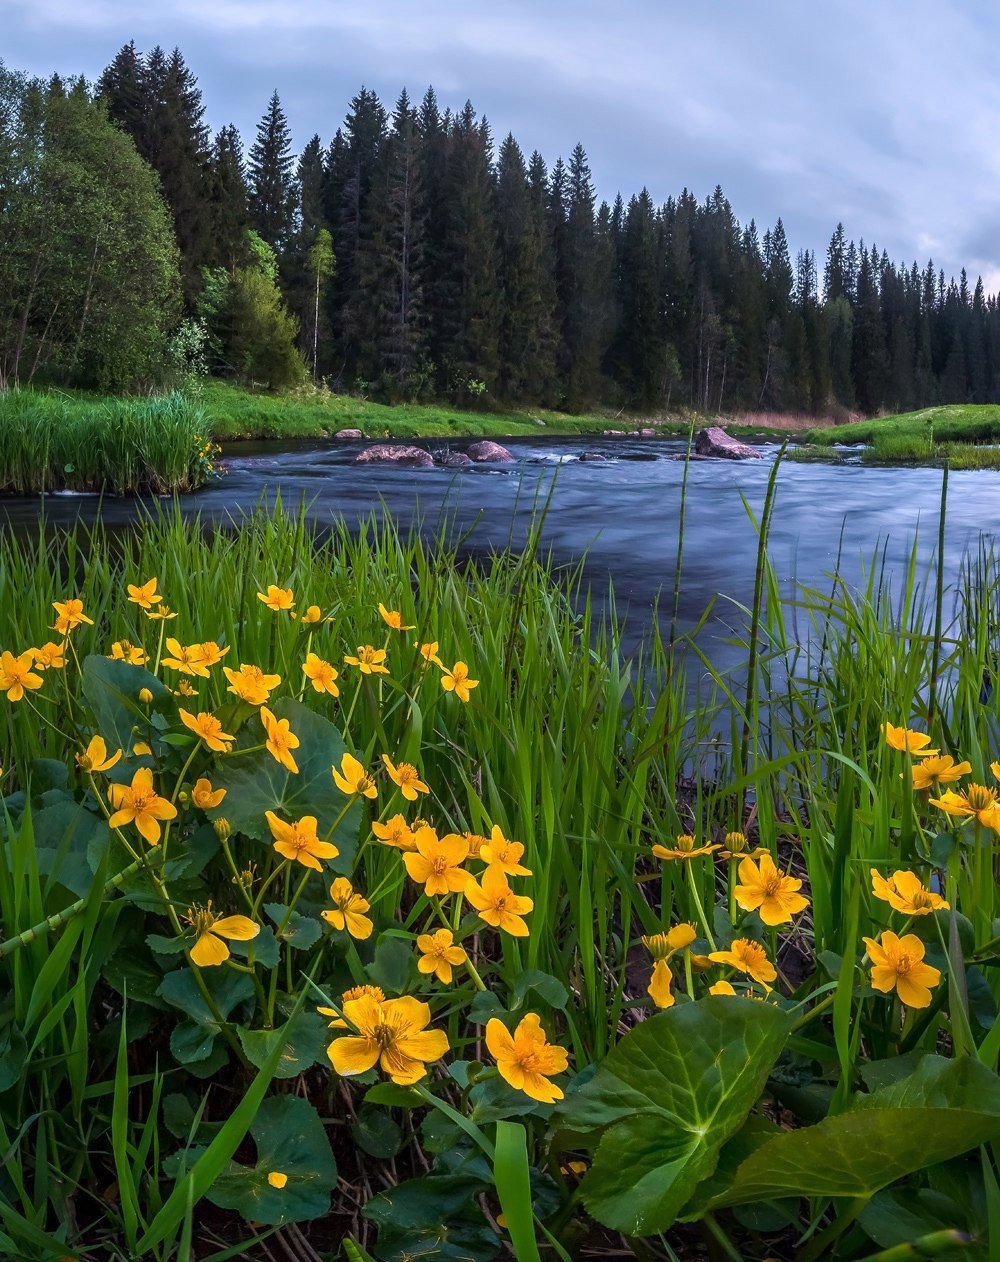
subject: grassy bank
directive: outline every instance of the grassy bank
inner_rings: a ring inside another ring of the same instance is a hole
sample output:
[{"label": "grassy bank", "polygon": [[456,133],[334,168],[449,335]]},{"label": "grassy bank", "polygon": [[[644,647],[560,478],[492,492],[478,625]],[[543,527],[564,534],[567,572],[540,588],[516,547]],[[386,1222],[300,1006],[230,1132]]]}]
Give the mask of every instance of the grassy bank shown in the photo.
[{"label": "grassy bank", "polygon": [[894,441],[911,443],[918,447],[923,444],[1000,442],[1000,405],[973,405],[969,404],[934,407],[907,413],[878,417],[837,426],[812,429],[806,435],[807,441],[819,445],[889,442]]},{"label": "grassy bank", "polygon": [[125,494],[196,490],[211,475],[214,450],[207,435],[207,418],[198,406],[179,394],[151,398],[93,399],[86,396],[28,391],[0,392],[0,493],[21,495],[60,490]]},{"label": "grassy bank", "polygon": [[[994,681],[1000,565],[986,549],[958,572],[941,559],[925,584],[912,566],[857,593],[839,583],[784,604],[766,555],[777,466],[761,517],[757,594],[737,635],[746,654],[734,678],[719,676],[697,646],[649,636],[639,662],[624,662],[614,618],[597,625],[573,571],[555,571],[528,551],[460,564],[445,540],[400,539],[388,525],[315,536],[304,519],[257,514],[221,535],[169,515],[111,537],[76,529],[0,546],[0,629],[3,741],[0,982],[5,1020],[0,1071],[0,1249],[27,1262],[94,1256],[181,1262],[290,1256],[391,1261],[448,1243],[456,1257],[539,1259],[538,1249],[665,1260],[704,1257],[706,1239],[726,1257],[856,1261],[948,1231],[984,1252],[997,1180],[989,1145],[1000,1142],[997,796],[990,763],[1000,751]],[[968,765],[925,764],[905,752],[910,725]],[[874,961],[898,949],[906,955],[888,984]],[[405,1054],[392,1040],[404,1015],[414,1036]],[[947,618],[945,584],[957,592],[957,620]]]}]

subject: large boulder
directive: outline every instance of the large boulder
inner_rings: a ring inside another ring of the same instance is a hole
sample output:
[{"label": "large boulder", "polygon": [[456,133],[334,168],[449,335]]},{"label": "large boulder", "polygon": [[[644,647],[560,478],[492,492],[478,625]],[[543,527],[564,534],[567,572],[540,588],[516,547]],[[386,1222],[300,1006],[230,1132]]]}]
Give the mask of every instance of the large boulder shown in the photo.
[{"label": "large boulder", "polygon": [[359,440],[363,438],[363,434],[361,430],[356,428],[344,428],[334,432],[333,438],[340,440]]},{"label": "large boulder", "polygon": [[515,458],[507,448],[491,440],[485,439],[473,443],[467,449],[467,454],[472,461],[477,463],[484,462],[512,462]]},{"label": "large boulder", "polygon": [[695,452],[702,456],[738,460],[762,458],[762,453],[753,447],[735,440],[720,427],[712,426],[698,432],[695,441]]},{"label": "large boulder", "polygon": [[357,454],[354,464],[382,463],[414,467],[433,467],[434,462],[430,452],[420,447],[402,444],[374,444],[367,447]]}]

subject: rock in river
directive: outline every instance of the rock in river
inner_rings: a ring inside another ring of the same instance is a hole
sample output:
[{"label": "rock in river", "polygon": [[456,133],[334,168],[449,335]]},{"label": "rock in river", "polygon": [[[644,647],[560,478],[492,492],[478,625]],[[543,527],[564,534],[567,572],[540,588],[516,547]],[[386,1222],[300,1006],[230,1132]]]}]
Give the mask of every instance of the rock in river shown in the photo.
[{"label": "rock in river", "polygon": [[345,428],[335,431],[334,438],[340,440],[358,440],[363,438],[363,434],[361,430],[356,428]]},{"label": "rock in river", "polygon": [[474,463],[470,457],[463,452],[450,452],[440,459],[440,464],[445,467],[454,468],[465,467],[470,466]]},{"label": "rock in river", "polygon": [[594,451],[585,451],[579,458],[581,462],[602,462],[606,461],[606,456],[602,453]]},{"label": "rock in river", "polygon": [[433,459],[429,451],[416,446],[400,444],[374,444],[357,453],[354,464],[385,463],[417,467],[433,467]]},{"label": "rock in river", "polygon": [[695,438],[695,451],[700,455],[735,460],[762,458],[762,453],[753,447],[735,440],[720,427],[712,426],[700,431]]},{"label": "rock in river", "polygon": [[470,459],[475,462],[510,462],[514,460],[512,453],[502,445],[491,440],[480,440],[470,445],[467,449],[467,453]]}]

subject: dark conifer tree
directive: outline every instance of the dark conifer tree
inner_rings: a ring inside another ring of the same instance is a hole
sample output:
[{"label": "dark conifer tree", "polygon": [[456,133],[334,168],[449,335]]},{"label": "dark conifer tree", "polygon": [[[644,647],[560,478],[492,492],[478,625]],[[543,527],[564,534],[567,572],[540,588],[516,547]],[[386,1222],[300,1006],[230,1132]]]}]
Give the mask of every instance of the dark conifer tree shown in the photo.
[{"label": "dark conifer tree", "polygon": [[293,169],[295,161],[291,143],[291,133],[276,90],[271,97],[266,110],[257,126],[256,139],[248,154],[248,184],[252,227],[280,255],[289,245],[293,231],[295,208]]}]

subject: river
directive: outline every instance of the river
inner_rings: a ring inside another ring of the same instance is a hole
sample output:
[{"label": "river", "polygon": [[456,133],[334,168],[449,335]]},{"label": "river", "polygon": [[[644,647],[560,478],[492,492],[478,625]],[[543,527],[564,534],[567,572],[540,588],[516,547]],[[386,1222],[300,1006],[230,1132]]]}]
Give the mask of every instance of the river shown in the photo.
[{"label": "river", "polygon": [[[667,619],[677,546],[681,481],[683,442],[648,438],[587,437],[509,441],[515,464],[425,469],[351,464],[361,444],[330,441],[232,444],[224,454],[226,477],[203,491],[179,498],[184,512],[221,520],[251,509],[278,491],[289,508],[304,500],[319,524],[341,515],[352,523],[375,512],[390,514],[400,525],[434,532],[445,519],[454,531],[470,532],[467,546],[480,551],[523,542],[539,502],[552,493],[541,538],[558,563],[585,558],[586,576],[599,599],[612,579],[619,610],[628,614],[627,646],[633,646],[647,627],[659,593],[665,593],[660,617]],[[926,569],[936,545],[941,470],[787,463],[780,469],[770,552],[786,596],[799,584],[827,586],[844,532],[840,572],[850,582],[858,582],[879,547],[885,545],[888,571],[900,574],[916,537],[921,568]],[[742,657],[724,641],[752,596],[757,542],[741,497],[759,514],[777,445],[761,444],[763,459],[735,462],[720,460],[697,461],[690,466],[680,616],[683,629],[692,626],[712,599],[719,597],[702,637],[707,652],[721,669]],[[1000,528],[1000,472],[976,471],[951,474],[946,548],[951,571],[968,548]],[[44,512],[50,523],[92,520],[98,512],[110,526],[136,517],[137,501],[55,494],[45,498]],[[17,528],[33,527],[40,515],[40,499],[4,499],[0,509]],[[603,455],[604,461],[579,461],[585,450]],[[432,440],[427,446],[440,451],[446,444]]]}]

